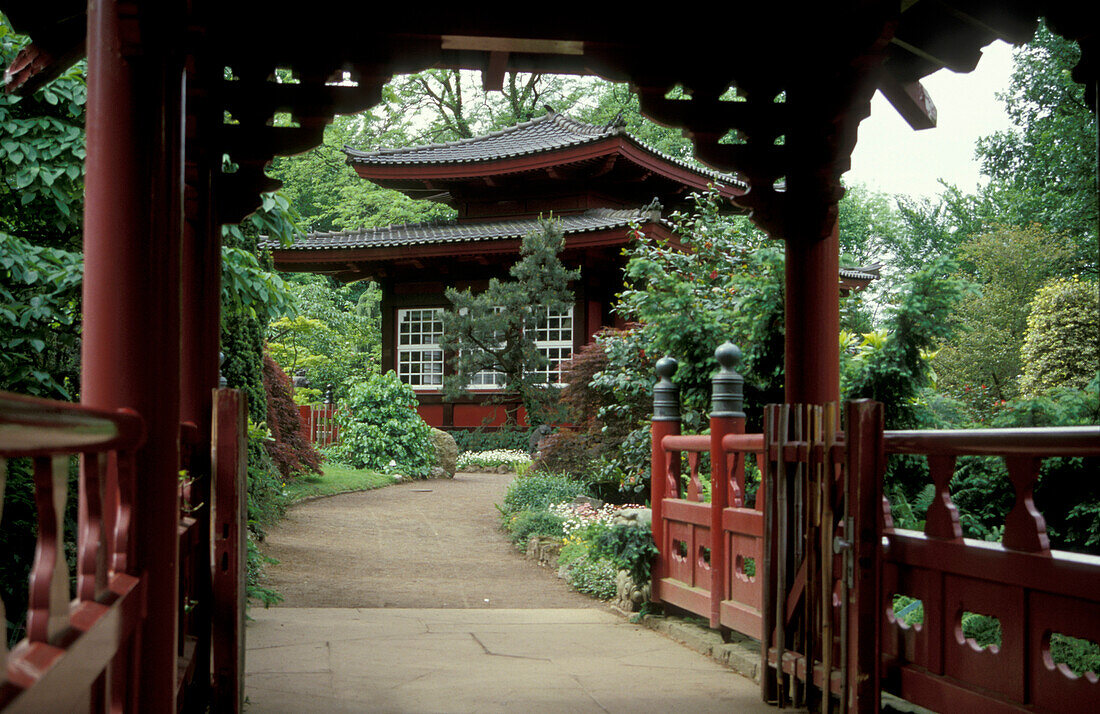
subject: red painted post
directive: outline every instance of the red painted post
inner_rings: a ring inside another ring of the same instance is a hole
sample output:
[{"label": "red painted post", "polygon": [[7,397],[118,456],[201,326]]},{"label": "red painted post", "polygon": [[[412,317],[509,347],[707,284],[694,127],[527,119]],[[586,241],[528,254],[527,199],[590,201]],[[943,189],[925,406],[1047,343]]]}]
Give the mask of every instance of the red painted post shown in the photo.
[{"label": "red painted post", "polygon": [[654,388],[654,410],[651,422],[651,508],[653,537],[658,553],[651,577],[651,602],[660,603],[660,581],[667,571],[665,563],[669,556],[667,544],[665,524],[663,520],[663,500],[667,495],[668,471],[674,469],[678,478],[679,472],[679,461],[669,462],[662,444],[664,436],[680,434],[679,394],[677,386],[670,381],[677,367],[676,359],[665,357],[658,361],[656,368],[658,381]]},{"label": "red painted post", "polygon": [[729,464],[722,442],[725,435],[735,433],[743,434],[745,430],[745,416],[742,410],[742,391],[743,379],[734,369],[741,357],[741,351],[735,346],[727,341],[716,350],[715,356],[720,366],[720,371],[712,378],[712,401],[710,418],[711,462],[712,473],[710,515],[711,555],[711,597],[709,619],[711,629],[720,627],[721,602],[728,598],[729,582],[732,565],[729,561],[728,539],[723,526],[724,511],[729,505]]},{"label": "red painted post", "polygon": [[786,241],[785,342],[785,403],[825,404],[839,401],[839,251],[838,227],[835,222],[828,236],[788,236]]},{"label": "red painted post", "polygon": [[849,534],[851,555],[856,560],[849,572],[847,632],[842,635],[847,638],[847,701],[842,703],[844,710],[850,712],[878,712],[880,708],[881,688],[881,641],[880,622],[882,615],[882,478],[885,471],[884,420],[882,404],[868,400],[859,400],[848,404],[846,431],[847,448],[848,512],[854,527]]},{"label": "red painted post", "polygon": [[136,656],[140,669],[139,709],[149,713],[175,710],[177,578],[178,460],[180,318],[181,146],[182,68],[168,57],[172,44],[166,29],[184,24],[168,22],[164,8],[147,8],[140,26],[116,0],[89,3],[87,36],[88,76],[82,403],[104,409],[133,408],[144,418],[149,438],[136,455],[137,480],[134,515],[135,562],[147,581],[147,617]]},{"label": "red painted post", "polygon": [[214,528],[213,679],[214,695],[213,710],[220,713],[242,711],[244,698],[243,682],[245,649],[244,613],[246,592],[245,588],[247,467],[247,404],[240,390],[219,389],[215,396],[213,461],[214,473]]}]

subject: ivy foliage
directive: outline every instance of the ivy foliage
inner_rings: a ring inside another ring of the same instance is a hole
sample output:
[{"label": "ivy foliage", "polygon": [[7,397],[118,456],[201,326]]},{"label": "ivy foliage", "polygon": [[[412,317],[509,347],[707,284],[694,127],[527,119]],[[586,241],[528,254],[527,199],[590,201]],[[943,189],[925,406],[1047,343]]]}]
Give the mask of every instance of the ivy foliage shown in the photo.
[{"label": "ivy foliage", "polygon": [[333,448],[332,456],[339,461],[354,467],[401,473],[413,477],[427,477],[434,463],[435,451],[430,439],[430,428],[416,412],[417,399],[411,387],[401,382],[394,371],[375,375],[353,385],[337,416],[340,433],[339,443]]}]

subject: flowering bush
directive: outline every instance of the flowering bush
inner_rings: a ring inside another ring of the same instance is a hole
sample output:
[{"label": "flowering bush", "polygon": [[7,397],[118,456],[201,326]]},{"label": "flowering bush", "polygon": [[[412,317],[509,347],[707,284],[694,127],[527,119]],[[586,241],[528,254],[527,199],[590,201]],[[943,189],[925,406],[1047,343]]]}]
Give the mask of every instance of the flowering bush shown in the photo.
[{"label": "flowering bush", "polygon": [[634,509],[642,507],[635,504],[618,505],[606,504],[597,510],[589,504],[557,503],[549,506],[548,510],[563,519],[562,528],[566,543],[580,541],[592,541],[599,532],[610,528],[617,513],[625,509]]},{"label": "flowering bush", "polygon": [[513,449],[498,449],[486,451],[467,451],[460,454],[457,460],[457,470],[466,471],[507,466],[518,471],[526,468],[531,462],[530,456],[525,452]]}]

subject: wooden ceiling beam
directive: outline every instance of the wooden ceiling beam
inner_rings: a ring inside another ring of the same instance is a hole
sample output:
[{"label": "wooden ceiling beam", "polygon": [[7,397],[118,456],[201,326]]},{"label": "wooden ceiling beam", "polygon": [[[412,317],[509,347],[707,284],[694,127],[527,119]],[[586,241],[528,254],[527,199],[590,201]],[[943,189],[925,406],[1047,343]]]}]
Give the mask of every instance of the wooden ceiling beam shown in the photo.
[{"label": "wooden ceiling beam", "polygon": [[503,87],[504,77],[507,69],[510,53],[506,51],[490,51],[486,67],[482,72],[482,82],[484,91],[502,91]]},{"label": "wooden ceiling beam", "polygon": [[914,130],[922,130],[937,127],[937,109],[932,99],[923,86],[919,81],[903,83],[896,78],[888,69],[884,72],[878,88],[894,108]]}]

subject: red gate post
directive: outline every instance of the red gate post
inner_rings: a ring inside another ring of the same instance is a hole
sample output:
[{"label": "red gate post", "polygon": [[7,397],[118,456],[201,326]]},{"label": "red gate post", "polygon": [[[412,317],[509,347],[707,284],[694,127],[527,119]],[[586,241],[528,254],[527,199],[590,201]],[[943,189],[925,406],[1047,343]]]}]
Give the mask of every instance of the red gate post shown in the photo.
[{"label": "red gate post", "polygon": [[240,390],[220,389],[216,393],[213,419],[214,441],[212,458],[214,471],[214,557],[213,580],[214,592],[213,615],[213,712],[242,712],[244,699],[245,615],[245,584],[247,484],[247,404]]},{"label": "red gate post", "polygon": [[86,191],[84,239],[85,269],[83,295],[82,404],[103,409],[133,408],[145,419],[148,439],[136,455],[137,480],[133,515],[136,566],[147,580],[147,611],[138,652],[139,709],[144,712],[175,711],[178,585],[178,461],[180,353],[180,252],[182,204],[182,142],[183,70],[176,50],[185,24],[177,15],[184,4],[144,5],[140,24],[130,4],[105,0],[88,5],[87,28],[88,73]]},{"label": "red gate post", "polygon": [[882,477],[885,471],[884,417],[882,404],[868,400],[849,402],[846,422],[848,515],[853,526],[847,535],[850,540],[850,561],[844,577],[848,578],[848,606],[847,629],[843,636],[847,638],[847,701],[841,703],[847,712],[878,712],[880,708],[881,635],[880,631],[882,586]]},{"label": "red gate post", "polygon": [[651,602],[660,603],[660,581],[667,570],[665,562],[669,555],[663,518],[663,500],[668,494],[668,483],[670,475],[679,477],[679,457],[672,461],[667,457],[662,443],[665,436],[680,434],[679,389],[671,380],[679,364],[674,358],[665,357],[657,361],[656,370],[658,381],[654,388],[654,409],[651,424],[651,513],[653,537],[658,553],[651,576]]},{"label": "red gate post", "polygon": [[734,369],[741,358],[741,351],[730,342],[725,342],[714,352],[721,369],[712,377],[712,398],[710,419],[711,465],[712,472],[710,522],[711,544],[711,591],[710,628],[720,628],[721,603],[728,597],[731,565],[729,561],[728,541],[723,525],[724,512],[729,504],[729,484],[743,468],[743,455],[734,456],[734,471],[732,475],[722,443],[725,434],[745,434],[745,415],[742,409],[743,378]]}]

